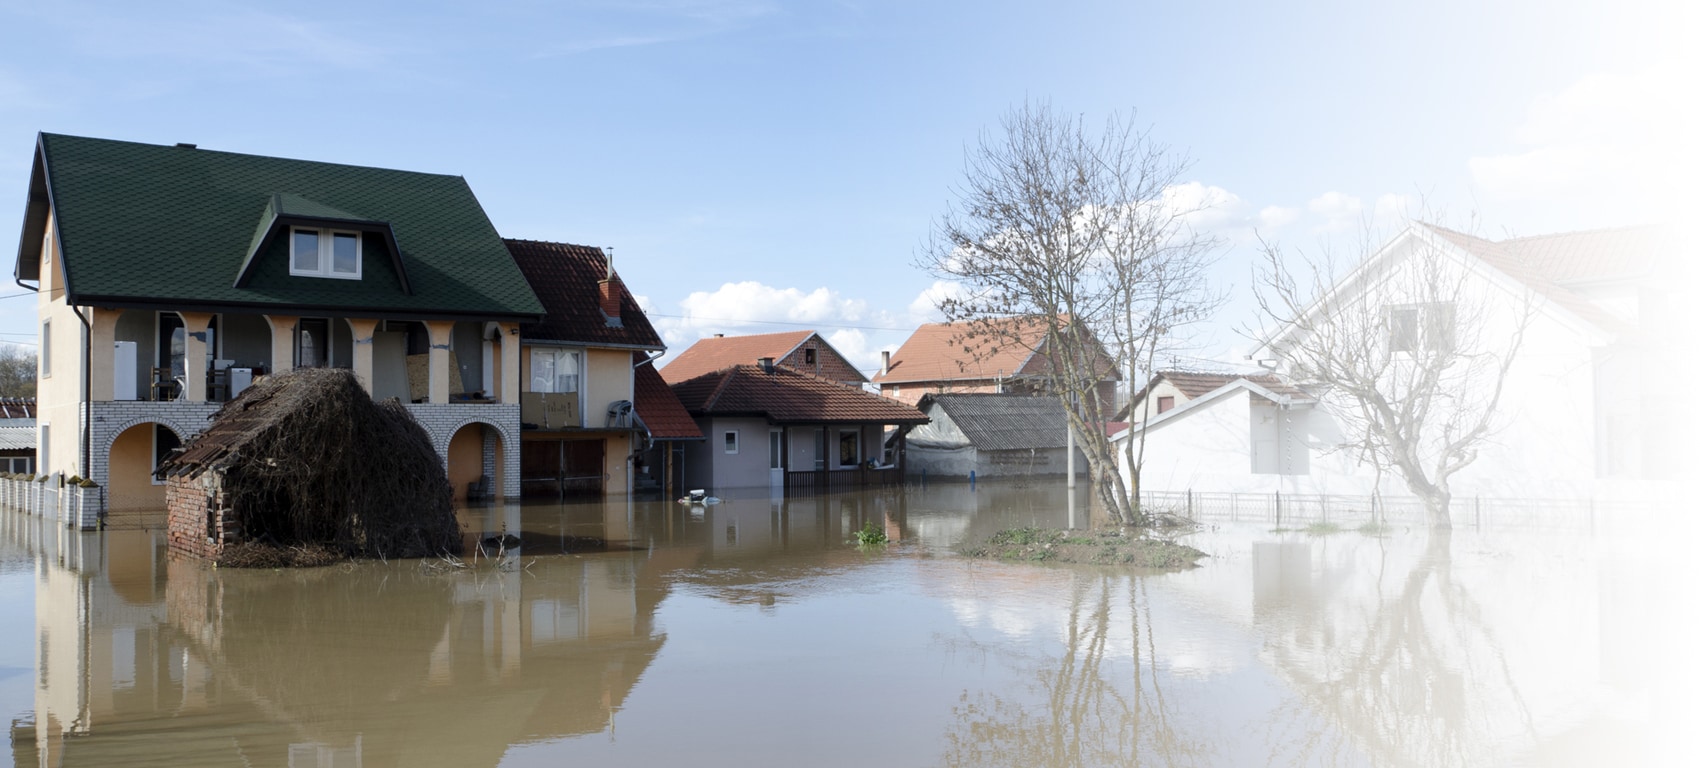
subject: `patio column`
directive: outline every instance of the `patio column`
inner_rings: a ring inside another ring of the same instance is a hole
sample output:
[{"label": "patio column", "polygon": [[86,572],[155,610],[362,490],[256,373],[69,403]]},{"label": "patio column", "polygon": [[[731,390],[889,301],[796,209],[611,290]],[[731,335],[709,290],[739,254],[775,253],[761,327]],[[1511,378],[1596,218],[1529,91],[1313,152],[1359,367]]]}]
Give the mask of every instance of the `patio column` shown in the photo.
[{"label": "patio column", "polygon": [[113,401],[115,394],[115,361],[114,350],[116,323],[124,310],[95,307],[90,309],[90,400],[97,402]]},{"label": "patio column", "polygon": [[184,323],[185,339],[184,376],[185,380],[185,400],[191,402],[205,402],[207,398],[207,329],[213,317],[213,313],[195,312],[178,312]]},{"label": "patio column", "polygon": [[276,373],[288,371],[293,368],[294,348],[294,331],[298,322],[299,317],[268,314],[264,316],[271,330],[271,365],[267,373]]},{"label": "patio column", "polygon": [[380,321],[375,319],[365,319],[347,318],[352,334],[353,370],[358,380],[369,396],[373,393],[374,357],[373,343],[375,330]]},{"label": "patio column", "polygon": [[439,321],[426,321],[430,344],[428,363],[429,376],[428,403],[440,404],[449,402],[449,355],[453,321]]},{"label": "patio column", "polygon": [[520,374],[521,348],[518,323],[499,323],[500,337],[497,352],[500,356],[499,365],[500,371],[498,401],[502,403],[520,403],[521,378]]}]

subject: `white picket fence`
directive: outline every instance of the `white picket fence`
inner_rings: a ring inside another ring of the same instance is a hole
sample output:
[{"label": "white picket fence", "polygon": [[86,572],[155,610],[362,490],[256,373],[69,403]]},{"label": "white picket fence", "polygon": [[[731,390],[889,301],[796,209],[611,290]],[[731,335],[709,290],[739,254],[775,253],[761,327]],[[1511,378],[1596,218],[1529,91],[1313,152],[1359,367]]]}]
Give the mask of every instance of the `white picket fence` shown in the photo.
[{"label": "white picket fence", "polygon": [[0,475],[0,508],[18,511],[56,521],[67,527],[91,531],[99,527],[105,507],[105,487],[83,487],[78,484],[68,484],[64,476],[55,474],[42,476],[24,475]]}]

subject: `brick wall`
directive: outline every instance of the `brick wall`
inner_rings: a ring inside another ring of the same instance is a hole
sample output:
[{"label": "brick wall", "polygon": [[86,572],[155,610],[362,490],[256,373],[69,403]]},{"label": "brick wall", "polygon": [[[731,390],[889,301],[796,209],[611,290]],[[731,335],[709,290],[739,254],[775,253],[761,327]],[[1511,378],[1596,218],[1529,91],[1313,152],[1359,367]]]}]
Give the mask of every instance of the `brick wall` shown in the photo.
[{"label": "brick wall", "polygon": [[[832,348],[821,341],[815,336],[811,336],[788,355],[777,363],[831,380],[858,386],[867,379],[848,361],[843,358]],[[811,364],[808,360],[808,352],[815,349],[815,362]],[[751,364],[755,361],[743,361]]]},{"label": "brick wall", "polygon": [[241,528],[224,507],[222,489],[216,473],[207,472],[195,477],[176,476],[167,480],[167,533],[169,550],[205,559],[218,561],[224,547],[241,541]]}]

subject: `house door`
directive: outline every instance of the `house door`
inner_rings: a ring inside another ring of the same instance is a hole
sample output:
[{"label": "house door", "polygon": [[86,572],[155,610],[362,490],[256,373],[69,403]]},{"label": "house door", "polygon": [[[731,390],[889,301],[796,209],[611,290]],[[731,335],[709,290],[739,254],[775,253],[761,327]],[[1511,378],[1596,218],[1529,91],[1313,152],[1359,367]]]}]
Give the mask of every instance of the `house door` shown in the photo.
[{"label": "house door", "polygon": [[784,458],[784,433],[782,429],[770,429],[770,489],[775,492],[782,492],[784,488],[785,475]]}]

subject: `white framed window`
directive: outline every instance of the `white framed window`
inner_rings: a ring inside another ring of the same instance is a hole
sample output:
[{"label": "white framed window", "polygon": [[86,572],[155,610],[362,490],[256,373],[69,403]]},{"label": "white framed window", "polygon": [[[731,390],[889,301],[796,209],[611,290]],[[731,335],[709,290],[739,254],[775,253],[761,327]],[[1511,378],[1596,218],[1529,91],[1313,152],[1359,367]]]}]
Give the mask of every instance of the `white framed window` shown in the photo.
[{"label": "white framed window", "polygon": [[580,376],[579,351],[552,347],[533,347],[531,353],[531,391],[542,393],[573,393],[579,391]]},{"label": "white framed window", "polygon": [[290,234],[290,275],[360,280],[362,273],[362,240],[358,232],[336,230],[292,227]]},{"label": "white framed window", "polygon": [[51,376],[51,351],[52,347],[51,324],[51,320],[44,320],[42,324],[40,348],[40,377],[46,378]]},{"label": "white framed window", "polygon": [[735,454],[739,453],[739,441],[740,435],[738,430],[726,430],[723,435],[724,452],[727,454]]},{"label": "white framed window", "polygon": [[39,424],[40,435],[39,446],[40,450],[37,459],[37,463],[41,473],[45,473],[51,465],[51,452],[50,427],[48,423],[43,422]]},{"label": "white framed window", "polygon": [[1455,332],[1454,306],[1448,301],[1390,307],[1387,311],[1389,342],[1391,351],[1413,353],[1421,351],[1436,352],[1447,352],[1453,347]]}]

